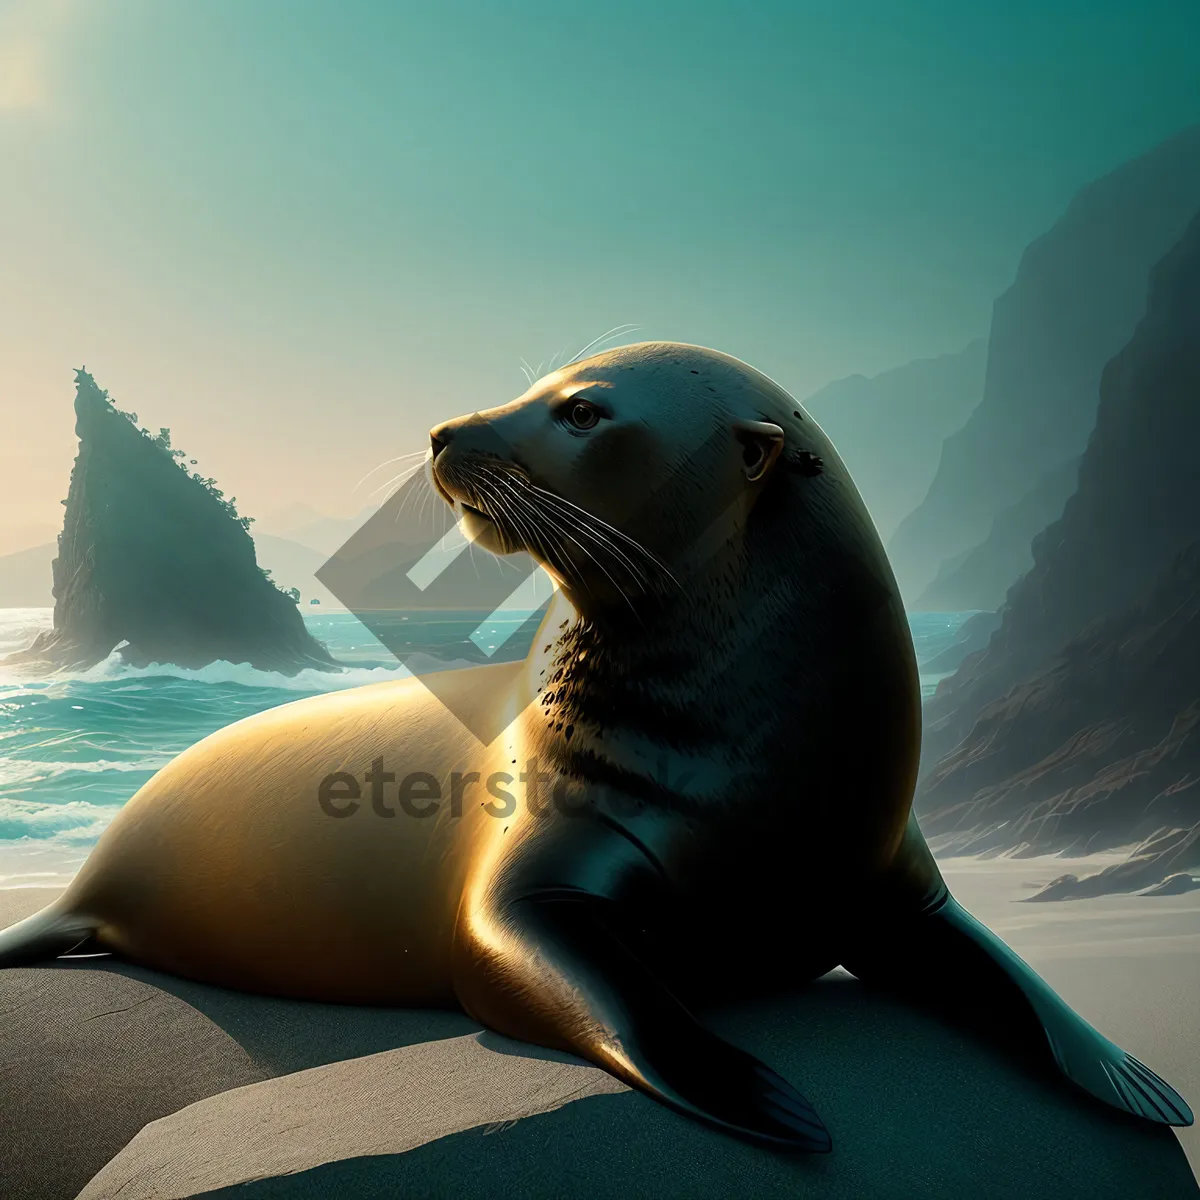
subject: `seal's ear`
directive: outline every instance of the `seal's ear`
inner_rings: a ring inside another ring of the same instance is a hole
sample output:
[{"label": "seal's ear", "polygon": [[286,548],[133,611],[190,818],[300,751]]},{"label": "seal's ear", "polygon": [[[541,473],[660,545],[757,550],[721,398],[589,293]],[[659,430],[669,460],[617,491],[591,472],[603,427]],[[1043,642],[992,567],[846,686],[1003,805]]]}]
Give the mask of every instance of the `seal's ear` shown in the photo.
[{"label": "seal's ear", "polygon": [[769,422],[746,420],[735,420],[732,426],[734,434],[742,446],[742,454],[745,474],[748,481],[753,482],[765,477],[779,457],[784,445],[784,433],[781,427]]}]

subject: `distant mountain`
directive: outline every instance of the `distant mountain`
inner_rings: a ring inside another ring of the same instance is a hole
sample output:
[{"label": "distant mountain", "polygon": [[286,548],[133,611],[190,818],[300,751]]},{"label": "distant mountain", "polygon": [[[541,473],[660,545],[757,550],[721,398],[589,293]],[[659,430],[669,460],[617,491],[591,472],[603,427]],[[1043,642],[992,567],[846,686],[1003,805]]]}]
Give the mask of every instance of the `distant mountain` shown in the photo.
[{"label": "distant mountain", "polygon": [[0,550],[0,561],[12,555],[23,552],[29,548],[54,540],[58,530],[55,525],[41,521],[23,521],[12,519],[15,515],[11,511],[7,514],[10,520],[2,521],[5,515],[1,506],[0,509]]},{"label": "distant mountain", "polygon": [[[319,571],[318,580],[389,646],[371,614],[417,611],[490,610],[508,602],[535,569],[526,553],[498,556],[472,545],[454,534],[458,522],[453,510],[429,490],[425,494],[393,493],[383,506],[345,540]],[[431,572],[417,566],[436,560],[441,564]],[[451,541],[461,547],[461,552],[446,548]],[[387,615],[378,618],[391,628]]]},{"label": "distant mountain", "polygon": [[355,517],[340,518],[323,515],[304,505],[295,506],[255,523],[256,542],[265,534],[312,548],[328,558],[343,546],[367,521],[378,510],[378,505],[365,506]]},{"label": "distant mountain", "polygon": [[981,544],[943,564],[933,582],[914,603],[915,611],[950,612],[999,609],[1009,589],[1033,564],[1031,545],[1035,536],[1057,519],[1077,484],[1079,460],[1073,460],[1050,471],[1023,498],[996,514],[987,536]]},{"label": "distant mountain", "polygon": [[255,546],[235,508],[210,481],[190,474],[180,451],[172,450],[167,429],[154,436],[136,426],[136,416],[118,411],[88,373],[80,369],[76,378],[75,415],[79,449],[71,474],[63,525],[51,566],[54,602],[53,625],[26,650],[7,656],[6,664],[33,664],[40,668],[85,667],[105,659],[115,648],[133,666],[156,662],[198,667],[214,661],[245,662],[261,669],[294,673],[306,667],[337,668],[325,648],[308,633],[294,599],[269,582],[256,561]]},{"label": "distant mountain", "polygon": [[274,536],[290,537],[296,530],[323,519],[327,516],[305,502],[293,502],[262,514],[256,520],[256,524],[271,531]]},{"label": "distant mountain", "polygon": [[[359,605],[386,609],[402,575],[430,548],[420,537],[436,541],[434,534],[414,534],[411,522],[392,520],[393,500],[386,514],[368,525],[371,509],[360,519],[320,518],[320,528],[335,545],[330,553],[291,539],[260,533],[252,534],[258,566],[270,572],[273,582],[285,591],[294,587],[301,592],[301,612],[308,611],[310,600],[318,600],[322,610],[343,608],[344,604],[315,574],[327,565],[336,572],[352,560],[367,572],[362,581],[356,575],[353,590],[346,593]],[[52,564],[57,552],[56,544],[48,543],[0,558],[0,607],[53,607]],[[474,554],[469,563],[472,581],[483,581],[481,592],[487,596],[491,577],[510,581],[513,587],[525,576],[522,569],[482,552]],[[470,582],[462,597],[439,597],[437,604],[472,606],[475,584]],[[423,516],[420,529],[430,522]]]},{"label": "distant mountain", "polygon": [[257,534],[253,537],[259,566],[269,570],[275,583],[284,590],[295,588],[301,592],[301,612],[306,611],[310,601],[316,598],[324,608],[340,607],[340,602],[315,577],[316,572],[323,566],[329,556],[319,550],[292,540],[264,534]]},{"label": "distant mountain", "polygon": [[890,537],[902,519],[922,501],[936,473],[943,440],[962,426],[981,398],[987,357],[987,343],[979,339],[958,353],[917,360],[874,376],[853,375],[830,383],[803,403],[835,445],[853,477],[883,539]]},{"label": "distant mountain", "polygon": [[[996,515],[1018,503],[1052,471],[1079,456],[1093,427],[1102,368],[1128,341],[1145,307],[1147,273],[1178,240],[1200,201],[1200,125],[1181,134],[1080,190],[1060,220],[1025,250],[1013,285],[994,303],[983,397],[962,428],[946,440],[938,470],[925,499],[900,525],[887,546],[902,590],[910,603],[928,589],[943,563],[985,542]],[[975,570],[980,579],[987,574],[977,562]]]},{"label": "distant mountain", "polygon": [[[1095,430],[1080,463],[1077,489],[1058,520],[1034,540],[1032,569],[1010,590],[997,632],[939,687],[926,706],[926,768],[915,802],[927,835],[949,837],[960,849],[1097,850],[1148,839],[1137,868],[1109,874],[1106,887],[1144,886],[1200,863],[1200,471],[1195,463],[1200,427],[1200,214],[1182,240],[1151,274],[1149,307],[1131,342],[1104,370]],[[1058,883],[1053,895],[1091,894],[1097,883]]]},{"label": "distant mountain", "polygon": [[0,608],[51,607],[53,603],[52,586],[52,563],[56,553],[56,547],[52,542],[0,557]]}]

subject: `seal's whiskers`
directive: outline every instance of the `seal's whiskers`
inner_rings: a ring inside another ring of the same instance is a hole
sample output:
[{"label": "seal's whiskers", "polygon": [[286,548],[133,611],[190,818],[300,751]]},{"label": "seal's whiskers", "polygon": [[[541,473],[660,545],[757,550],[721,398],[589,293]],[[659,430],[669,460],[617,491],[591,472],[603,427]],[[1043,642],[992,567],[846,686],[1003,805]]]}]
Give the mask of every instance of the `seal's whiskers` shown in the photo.
[{"label": "seal's whiskers", "polygon": [[352,494],[358,490],[370,477],[386,467],[401,462],[407,462],[413,459],[424,459],[428,451],[424,449],[400,455],[380,463],[365,474],[352,489]]},{"label": "seal's whiskers", "polygon": [[544,545],[537,529],[529,523],[516,502],[519,498],[515,496],[507,496],[492,492],[481,499],[489,506],[485,510],[490,517],[502,517],[512,528],[533,550],[541,552],[550,558],[549,548]]},{"label": "seal's whiskers", "polygon": [[577,362],[607,339],[618,336],[622,336],[638,328],[636,324],[627,323],[613,328],[592,340],[577,353],[566,365],[570,365]]},{"label": "seal's whiskers", "polygon": [[[495,481],[507,489],[512,506],[520,509],[525,519],[520,522],[519,528],[526,533],[532,549],[542,554],[553,568],[569,579],[578,578],[578,572],[571,570],[570,563],[561,544],[562,530],[543,513],[539,512],[513,484],[509,473],[497,472],[494,476]],[[559,536],[559,546],[551,547],[545,535],[549,531]],[[608,575],[605,569],[586,548],[576,542],[580,549]],[[610,580],[628,604],[628,598],[615,580],[609,575]],[[578,579],[587,590],[592,591],[585,578]]]},{"label": "seal's whiskers", "polygon": [[[644,594],[651,591],[651,582],[638,566],[607,533],[620,533],[577,506],[568,504],[552,493],[532,486],[518,473],[489,465],[484,473],[491,481],[504,487],[514,504],[518,506],[539,531],[552,532],[561,542],[564,538],[570,542],[603,573],[632,611],[636,612],[627,591],[596,555],[603,551],[615,568],[621,568],[632,577]],[[623,539],[650,561],[664,570],[654,557],[636,542],[621,535]],[[545,554],[548,549],[544,538],[536,537],[534,546]],[[576,532],[593,542],[594,550],[576,537]],[[562,568],[553,556],[546,555],[557,570]],[[589,518],[598,528],[581,519],[577,513]],[[579,574],[566,570],[568,577]],[[586,588],[587,579],[581,580]]]},{"label": "seal's whiskers", "polygon": [[[561,537],[565,537],[577,547],[583,555],[597,566],[610,582],[619,595],[637,616],[637,611],[626,591],[595,554],[576,538],[565,528],[548,512],[543,511],[538,514],[540,519],[547,524]],[[583,582],[587,586],[585,578]]]},{"label": "seal's whiskers", "polygon": [[372,499],[381,492],[388,492],[388,498],[414,475],[418,471],[424,466],[423,462],[411,464],[370,492],[367,497],[368,500]]},{"label": "seal's whiskers", "polygon": [[560,511],[573,513],[576,520],[588,526],[589,531],[605,535],[611,540],[619,540],[677,586],[681,586],[665,563],[640,543],[612,525],[570,501],[552,492],[533,486],[532,490],[538,497],[556,505]]},{"label": "seal's whiskers", "polygon": [[549,503],[554,512],[545,514],[546,518],[557,526],[564,521],[571,527],[590,539],[617,559],[619,563],[627,569],[644,591],[650,591],[648,577],[603,531],[590,526],[566,508],[556,506],[545,497],[539,497],[540,504],[544,506]]}]

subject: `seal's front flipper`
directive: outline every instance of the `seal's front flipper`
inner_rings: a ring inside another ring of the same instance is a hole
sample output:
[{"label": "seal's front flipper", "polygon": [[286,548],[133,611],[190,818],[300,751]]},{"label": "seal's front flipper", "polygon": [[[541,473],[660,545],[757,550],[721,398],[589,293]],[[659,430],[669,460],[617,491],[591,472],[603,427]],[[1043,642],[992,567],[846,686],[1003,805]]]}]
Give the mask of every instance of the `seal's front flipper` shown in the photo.
[{"label": "seal's front flipper", "polygon": [[612,902],[584,892],[563,889],[540,893],[508,903],[483,937],[471,937],[474,963],[459,986],[460,999],[470,1014],[501,1033],[578,1054],[676,1110],[749,1140],[793,1150],[827,1152],[832,1142],[810,1104],[790,1084],[763,1063],[702,1027],[657,977],[639,953],[635,938],[615,924]]},{"label": "seal's front flipper", "polygon": [[1106,1038],[1069,1007],[1038,974],[995,935],[944,892],[945,900],[924,912],[887,924],[843,966],[864,981],[923,998],[1015,1045],[1047,1044],[1057,1066],[1070,1080],[1108,1105],[1153,1122],[1176,1126],[1191,1126],[1194,1117],[1187,1103],[1157,1075]]}]

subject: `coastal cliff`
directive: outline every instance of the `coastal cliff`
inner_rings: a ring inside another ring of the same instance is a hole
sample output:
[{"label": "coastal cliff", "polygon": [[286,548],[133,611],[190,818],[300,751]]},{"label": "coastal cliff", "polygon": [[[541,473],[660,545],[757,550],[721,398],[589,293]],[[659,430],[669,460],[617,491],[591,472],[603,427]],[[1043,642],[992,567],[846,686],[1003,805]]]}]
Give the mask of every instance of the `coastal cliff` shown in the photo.
[{"label": "coastal cliff", "polygon": [[220,660],[291,674],[307,667],[332,670],[337,666],[324,647],[307,632],[293,596],[279,590],[257,564],[249,523],[210,481],[192,474],[182,452],[171,448],[167,429],[154,436],[136,426],[136,416],[119,411],[84,369],[76,375],[75,415],[79,444],[53,567],[54,624],[26,650],[7,657],[6,664],[34,664],[47,669],[83,668],[104,660],[115,648],[131,666],[157,662],[195,668]]},{"label": "coastal cliff", "polygon": [[[1200,480],[1194,449],[1200,442],[1200,215],[1151,275],[1148,309],[1129,344],[1104,370],[1095,430],[1080,462],[1078,487],[1060,518],[1034,540],[1032,569],[1009,591],[999,627],[985,649],[967,657],[955,675],[943,681],[926,706],[926,771],[916,799],[923,829],[933,838],[943,834],[960,850],[1016,848],[1028,853],[1109,849],[1145,839],[1138,868],[1108,875],[1121,891],[1200,865]],[[1066,882],[1054,895],[1079,894]]]},{"label": "coastal cliff", "polygon": [[832,382],[805,400],[803,405],[834,444],[851,473],[881,537],[886,540],[904,518],[924,499],[937,470],[943,441],[962,426],[981,398],[987,355],[987,343],[977,339],[958,353],[916,360],[873,376],[853,375]]},{"label": "coastal cliff", "polygon": [[1067,500],[1074,493],[1078,478],[1078,458],[1051,471],[1017,502],[997,513],[985,539],[966,553],[944,562],[934,580],[913,605],[914,611],[955,612],[997,609],[1003,604],[1008,588],[1033,565],[1031,546],[1034,536],[1060,516]]},{"label": "coastal cliff", "polygon": [[[1146,306],[1148,272],[1179,239],[1200,202],[1200,126],[1190,129],[1080,190],[1059,221],[1024,251],[1013,285],[994,303],[983,397],[960,431],[946,439],[937,473],[923,502],[902,523],[887,545],[903,594],[911,607],[942,571],[938,589],[943,598],[971,590],[972,607],[994,607],[996,577],[1012,583],[1029,565],[1027,548],[1034,535],[1061,514],[1062,490],[1044,503],[1019,504],[1050,475],[1081,455],[1094,424],[1099,383],[1103,367],[1128,341]],[[959,587],[949,561],[984,543],[997,516],[1015,505],[1021,522],[982,554],[996,561],[982,564],[977,555],[966,568],[973,579],[990,581],[983,596],[969,580]]]}]

